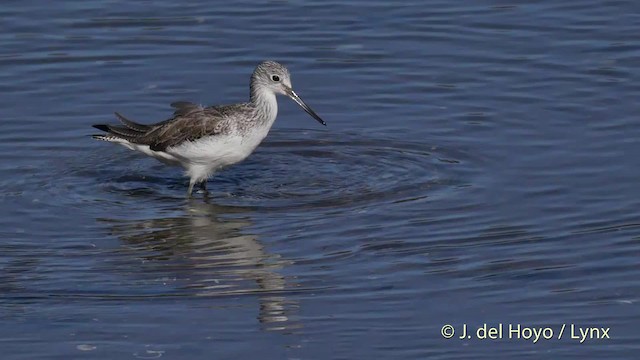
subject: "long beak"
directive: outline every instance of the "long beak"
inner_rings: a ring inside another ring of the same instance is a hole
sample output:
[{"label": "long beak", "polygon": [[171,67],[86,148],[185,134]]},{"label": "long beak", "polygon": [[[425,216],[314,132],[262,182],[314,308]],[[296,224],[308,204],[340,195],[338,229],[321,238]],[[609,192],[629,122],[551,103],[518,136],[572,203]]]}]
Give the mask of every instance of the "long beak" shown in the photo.
[{"label": "long beak", "polygon": [[310,115],[321,124],[326,126],[326,122],[319,117],[311,108],[290,88],[285,86],[285,90],[288,96],[292,99],[299,105]]}]

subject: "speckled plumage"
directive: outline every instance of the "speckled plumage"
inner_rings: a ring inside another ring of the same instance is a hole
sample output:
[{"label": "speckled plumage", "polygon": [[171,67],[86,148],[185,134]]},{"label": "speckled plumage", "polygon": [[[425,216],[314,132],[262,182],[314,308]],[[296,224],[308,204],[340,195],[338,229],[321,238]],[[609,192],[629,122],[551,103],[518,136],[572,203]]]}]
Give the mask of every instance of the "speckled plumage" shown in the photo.
[{"label": "speckled plumage", "polygon": [[283,94],[290,97],[319,122],[325,125],[324,121],[309,107],[300,98],[291,88],[289,71],[282,65],[273,61],[266,61],[257,66],[251,77],[249,102],[237,104],[205,107],[188,102],[176,102],[171,104],[175,109],[172,117],[167,120],[150,125],[140,124],[126,118],[116,112],[116,116],[123,125],[93,125],[107,134],[92,135],[95,139],[118,143],[130,149],[138,151],[171,165],[178,165],[184,167],[190,179],[188,196],[191,195],[194,184],[201,183],[206,193],[206,180],[218,170],[241,161],[251,154],[267,135],[277,116],[277,107],[276,94]]}]

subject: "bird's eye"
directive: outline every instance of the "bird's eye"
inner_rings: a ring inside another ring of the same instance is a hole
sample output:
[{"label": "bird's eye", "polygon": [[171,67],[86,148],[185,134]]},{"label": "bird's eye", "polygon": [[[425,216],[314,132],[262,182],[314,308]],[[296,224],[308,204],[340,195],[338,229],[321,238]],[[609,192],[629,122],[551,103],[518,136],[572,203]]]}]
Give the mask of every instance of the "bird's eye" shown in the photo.
[{"label": "bird's eye", "polygon": [[276,82],[280,81],[280,77],[276,75],[272,75],[272,80]]}]

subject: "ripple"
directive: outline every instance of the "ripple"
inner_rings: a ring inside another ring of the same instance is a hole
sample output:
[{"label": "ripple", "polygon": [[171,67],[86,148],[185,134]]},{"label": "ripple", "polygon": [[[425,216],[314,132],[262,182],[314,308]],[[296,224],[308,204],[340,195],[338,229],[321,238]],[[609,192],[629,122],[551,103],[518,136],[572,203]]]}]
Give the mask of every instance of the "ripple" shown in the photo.
[{"label": "ripple", "polygon": [[[478,171],[474,164],[480,161],[463,152],[417,141],[402,140],[399,135],[340,133],[317,131],[280,130],[274,132],[258,150],[243,163],[227,168],[209,180],[209,187],[216,201],[255,210],[286,211],[294,209],[345,209],[389,203],[416,201],[436,196],[445,189],[468,186]],[[71,206],[77,207],[87,203],[99,203],[117,205],[136,198],[134,207],[151,202],[174,203],[184,201],[187,179],[183,177],[181,169],[169,167],[119,147],[97,147],[83,158],[75,156],[58,159],[52,174],[25,177],[18,183],[4,183],[4,197],[28,195],[34,202],[58,207]],[[70,154],[77,150],[75,145]]]},{"label": "ripple", "polygon": [[408,141],[388,136],[367,135],[348,133],[333,133],[310,131],[280,131],[252,158],[239,171],[231,171],[220,176],[226,181],[231,176],[241,179],[236,196],[240,197],[245,205],[267,210],[280,210],[326,208],[351,208],[365,205],[411,201],[433,196],[440,190],[453,187],[463,187],[469,183],[472,158],[464,153],[417,141]]},{"label": "ripple", "polygon": [[[395,136],[368,135],[314,131],[282,130],[274,133],[247,161],[224,170],[210,180],[209,186],[219,200],[260,210],[280,210],[330,208],[343,209],[387,203],[414,201],[435,196],[444,189],[468,186],[478,171],[474,166],[475,159],[463,152],[421,142],[403,140]],[[158,196],[168,198],[183,198],[186,180],[178,173],[152,161],[135,159],[130,163],[116,159],[102,163],[96,171],[104,175],[109,185],[101,187],[107,191],[137,196]],[[108,168],[117,162],[118,176]]]}]

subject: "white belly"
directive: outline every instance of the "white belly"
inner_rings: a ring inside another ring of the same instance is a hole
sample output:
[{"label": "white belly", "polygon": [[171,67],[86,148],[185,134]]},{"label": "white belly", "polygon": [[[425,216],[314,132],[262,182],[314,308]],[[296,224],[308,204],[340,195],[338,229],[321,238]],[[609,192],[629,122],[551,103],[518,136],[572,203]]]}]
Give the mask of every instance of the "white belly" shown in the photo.
[{"label": "white belly", "polygon": [[206,137],[192,142],[187,142],[178,146],[166,149],[167,154],[179,160],[180,164],[187,170],[187,174],[191,177],[199,180],[204,180],[218,170],[246,159],[256,148],[266,136],[269,129],[263,130],[257,129],[243,136],[235,135],[218,135]]},{"label": "white belly", "polygon": [[208,164],[218,167],[230,165],[240,161],[247,157],[254,149],[244,145],[241,137],[233,135],[220,135],[202,138],[196,141],[190,142],[186,142],[181,145],[173,147],[167,149],[166,152],[171,155],[182,160],[183,163],[199,164],[203,165]]}]

